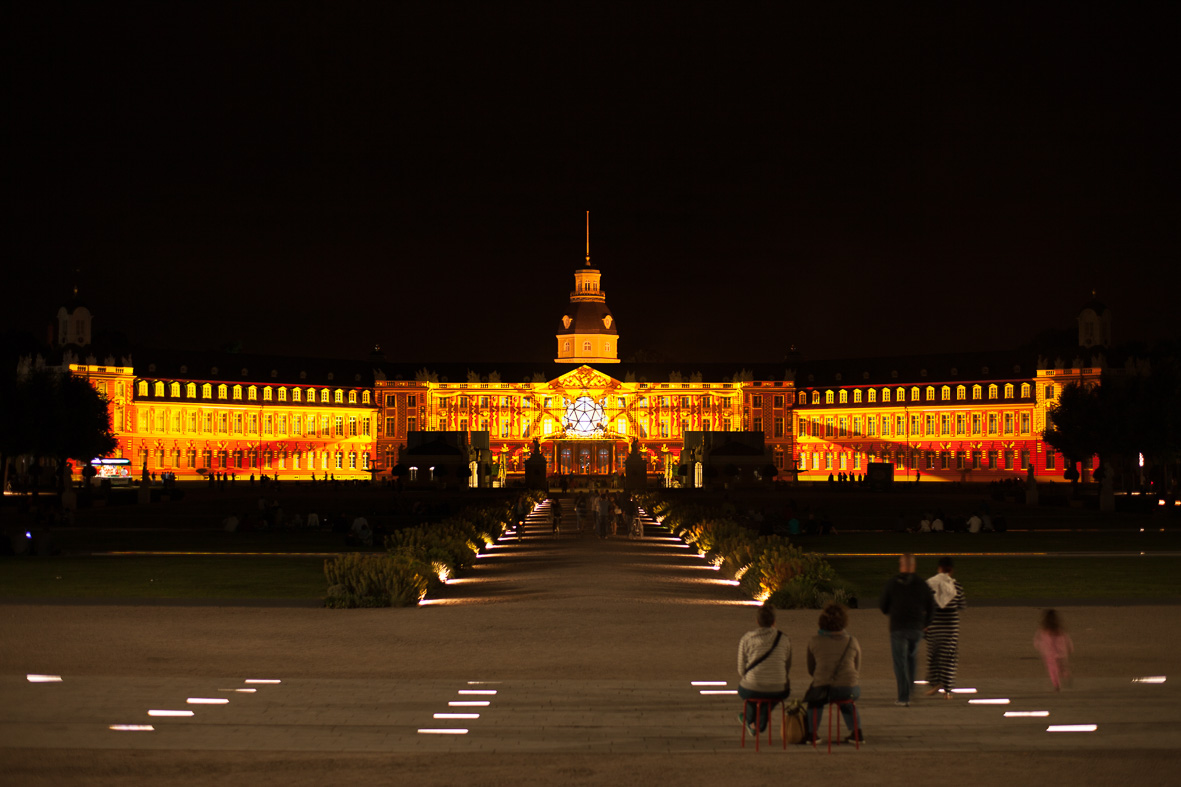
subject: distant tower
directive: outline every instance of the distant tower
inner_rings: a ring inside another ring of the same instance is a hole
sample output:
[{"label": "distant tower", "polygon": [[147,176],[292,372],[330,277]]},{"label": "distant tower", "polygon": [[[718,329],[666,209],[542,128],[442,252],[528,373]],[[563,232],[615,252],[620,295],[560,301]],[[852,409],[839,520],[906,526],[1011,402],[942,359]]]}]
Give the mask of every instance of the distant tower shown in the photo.
[{"label": "distant tower", "polygon": [[570,296],[569,308],[561,320],[561,327],[557,334],[557,363],[618,363],[618,332],[614,318],[605,301],[605,294],[600,288],[601,271],[591,267],[589,249],[589,211],[587,211],[587,235],[586,256],[584,266],[575,270],[575,287]]},{"label": "distant tower", "polygon": [[1085,304],[1078,316],[1079,346],[1088,349],[1095,347],[1106,348],[1111,346],[1111,312],[1104,304],[1093,298],[1096,293],[1092,292],[1092,300]]},{"label": "distant tower", "polygon": [[72,296],[65,306],[59,308],[57,316],[57,347],[69,346],[86,347],[90,345],[92,340],[92,316],[89,310],[78,298],[78,288],[75,284],[72,291]]}]

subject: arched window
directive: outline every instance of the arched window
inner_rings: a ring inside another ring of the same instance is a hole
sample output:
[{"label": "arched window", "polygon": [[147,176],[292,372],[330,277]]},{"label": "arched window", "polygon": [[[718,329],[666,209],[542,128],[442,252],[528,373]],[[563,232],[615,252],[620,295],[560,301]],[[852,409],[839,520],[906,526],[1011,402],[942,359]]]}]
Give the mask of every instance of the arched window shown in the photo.
[{"label": "arched window", "polygon": [[935,400],[935,390],[933,386],[928,386],[926,389],[926,400],[931,401]]},{"label": "arched window", "polygon": [[990,384],[988,398],[991,399],[996,399],[998,396],[998,386],[995,384]]},{"label": "arched window", "polygon": [[247,388],[247,396],[248,400],[253,401],[257,400],[258,394],[257,387],[252,385]]},{"label": "arched window", "polygon": [[891,400],[891,391],[887,388],[883,388],[882,393],[882,403],[889,403]]},{"label": "arched window", "polygon": [[369,391],[364,391],[362,394],[362,404],[370,404],[371,400]]},{"label": "arched window", "polygon": [[220,384],[218,387],[218,398],[222,399],[226,399],[228,395],[228,387],[224,384]]},{"label": "arched window", "polygon": [[825,392],[825,403],[830,404],[834,403],[834,395],[833,391],[829,390]]},{"label": "arched window", "polygon": [[328,389],[321,389],[321,394],[320,399],[321,403],[328,403],[329,401],[330,393]]},{"label": "arched window", "polygon": [[267,386],[262,389],[263,398],[264,401],[272,401],[273,391],[271,387]]},{"label": "arched window", "polygon": [[156,381],[154,384],[154,395],[158,397],[164,397],[164,384],[160,381]]},{"label": "arched window", "polygon": [[839,399],[840,403],[845,404],[843,403],[848,403],[848,393],[846,390],[842,389],[839,394]]},{"label": "arched window", "polygon": [[912,387],[911,392],[911,401],[920,401],[920,392],[918,386]]},{"label": "arched window", "polygon": [[978,384],[973,386],[972,393],[972,398],[977,400],[981,399],[982,395],[982,387]]},{"label": "arched window", "polygon": [[348,402],[351,404],[356,404],[357,400],[357,392],[354,390],[350,390],[348,397]]},{"label": "arched window", "polygon": [[176,398],[180,397],[180,384],[177,382],[172,382],[170,385],[170,396]]},{"label": "arched window", "polygon": [[568,353],[571,351],[571,342],[567,340],[563,342],[563,352]]},{"label": "arched window", "polygon": [[592,345],[590,341],[583,341],[583,352],[590,353],[592,348]]},{"label": "arched window", "polygon": [[1006,384],[1004,390],[1004,398],[1009,399],[1013,398],[1014,394],[1014,386],[1011,384]]},{"label": "arched window", "polygon": [[207,383],[202,385],[202,397],[206,399],[212,398],[212,385]]},{"label": "arched window", "polygon": [[610,351],[610,342],[605,342],[604,345],[604,353],[609,355]]},{"label": "arched window", "polygon": [[962,385],[957,386],[956,395],[957,400],[966,400],[966,387]]},{"label": "arched window", "polygon": [[807,392],[799,392],[797,399],[797,404],[807,404]]},{"label": "arched window", "polygon": [[146,397],[148,396],[149,388],[147,381],[140,381],[137,386],[137,395]]},{"label": "arched window", "polygon": [[292,402],[302,402],[302,390],[298,388],[292,388]]},{"label": "arched window", "polygon": [[196,384],[191,382],[186,385],[186,398],[196,398]]},{"label": "arched window", "polygon": [[951,399],[951,391],[950,387],[945,385],[941,389],[941,400],[946,401]]},{"label": "arched window", "polygon": [[812,398],[812,404],[820,404],[820,391],[813,391]]},{"label": "arched window", "polygon": [[876,389],[868,389],[867,395],[867,399],[869,403],[876,403]]},{"label": "arched window", "polygon": [[242,399],[242,393],[243,393],[241,385],[235,385],[233,389],[233,399],[238,400]]},{"label": "arched window", "polygon": [[277,400],[283,402],[287,401],[287,389],[282,387],[277,390]]},{"label": "arched window", "polygon": [[334,393],[334,403],[341,404],[344,402],[343,391],[337,388]]},{"label": "arched window", "polygon": [[1029,398],[1031,390],[1029,383],[1023,383],[1021,386],[1021,394],[1020,394],[1022,398]]},{"label": "arched window", "polygon": [[862,403],[862,392],[860,389],[856,389],[853,394],[853,399],[854,403]]}]

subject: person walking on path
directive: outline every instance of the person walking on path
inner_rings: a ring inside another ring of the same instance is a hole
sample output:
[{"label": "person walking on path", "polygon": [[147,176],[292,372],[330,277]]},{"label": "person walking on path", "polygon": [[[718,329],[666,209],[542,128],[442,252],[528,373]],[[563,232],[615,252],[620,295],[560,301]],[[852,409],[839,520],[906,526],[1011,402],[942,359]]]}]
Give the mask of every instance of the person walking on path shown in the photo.
[{"label": "person walking on path", "polygon": [[958,659],[959,614],[966,606],[963,588],[953,577],[954,565],[951,557],[943,557],[938,562],[937,573],[928,579],[927,583],[933,592],[936,606],[931,623],[926,632],[928,664],[927,678],[929,686],[927,695],[935,695],[942,689],[947,700],[952,697]]},{"label": "person walking on path", "polygon": [[1047,609],[1043,613],[1034,641],[1034,645],[1042,656],[1052,685],[1055,692],[1059,692],[1063,684],[1069,685],[1070,676],[1069,658],[1073,651],[1073,643],[1055,609]]},{"label": "person walking on path", "polygon": [[908,553],[900,556],[899,564],[900,572],[888,582],[883,589],[879,601],[879,607],[882,613],[888,615],[892,658],[897,687],[896,705],[909,706],[916,671],[917,649],[924,630],[931,624],[934,611],[934,595],[930,587],[915,575],[916,562],[914,556]]},{"label": "person walking on path", "polygon": [[554,498],[551,502],[552,534],[557,535],[559,531],[562,513],[562,508],[560,499]]},{"label": "person walking on path", "polygon": [[767,728],[771,708],[788,697],[790,693],[791,646],[788,637],[775,627],[775,611],[773,606],[765,603],[758,608],[756,616],[757,628],[744,634],[739,643],[737,661],[739,677],[738,695],[743,699],[769,699],[774,701],[768,705],[744,705],[744,712],[738,714],[741,721],[756,736]]},{"label": "person walking on path", "polygon": [[[829,603],[820,614],[818,634],[811,638],[807,647],[807,667],[813,685],[826,685],[830,688],[823,703],[810,703],[804,744],[810,742],[815,736],[825,704],[837,700],[856,700],[860,697],[859,674],[861,663],[860,643],[846,631],[848,617],[846,609],[841,604]],[[842,704],[839,708],[849,733],[846,742],[864,742],[859,719],[854,718],[854,706]]]}]

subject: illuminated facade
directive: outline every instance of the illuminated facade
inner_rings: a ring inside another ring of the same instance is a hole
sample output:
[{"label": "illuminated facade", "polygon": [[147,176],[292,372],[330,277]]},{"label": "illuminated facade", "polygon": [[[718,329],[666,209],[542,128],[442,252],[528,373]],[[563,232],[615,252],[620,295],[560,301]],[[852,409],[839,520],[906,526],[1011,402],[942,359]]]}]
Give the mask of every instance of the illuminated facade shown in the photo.
[{"label": "illuminated facade", "polygon": [[[1102,368],[1076,361],[1071,368],[1015,353],[807,362],[785,366],[754,364],[639,364],[619,361],[619,331],[600,285],[601,271],[590,267],[589,246],[585,264],[574,271],[575,287],[557,333],[557,356],[552,364],[410,364],[173,353],[174,359],[147,350],[147,366],[71,363],[72,372],[88,377],[109,398],[119,456],[130,459],[136,472],[173,472],[183,478],[211,473],[266,474],[281,477],[389,478],[396,471],[412,432],[486,433],[488,439],[468,439],[471,483],[508,483],[521,479],[536,439],[551,474],[594,476],[620,475],[633,442],[645,460],[651,477],[686,484],[700,478],[699,457],[681,457],[686,432],[761,432],[768,465],[777,468],[776,480],[827,480],[830,474],[861,475],[871,461],[893,463],[896,478],[983,482],[1020,475],[1031,465],[1039,478],[1061,479],[1064,460],[1041,442],[1048,411],[1067,382],[1098,384]],[[1091,303],[1079,318],[1080,347],[1101,346],[1110,336],[1110,318],[1102,304]]]}]

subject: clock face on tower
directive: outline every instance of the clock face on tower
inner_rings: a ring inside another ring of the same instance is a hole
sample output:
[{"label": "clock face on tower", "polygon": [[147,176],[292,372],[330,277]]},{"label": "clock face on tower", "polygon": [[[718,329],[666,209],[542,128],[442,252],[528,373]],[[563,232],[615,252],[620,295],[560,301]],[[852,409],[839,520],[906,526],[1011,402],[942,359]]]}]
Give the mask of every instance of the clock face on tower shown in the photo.
[{"label": "clock face on tower", "polygon": [[589,437],[603,434],[604,411],[602,404],[587,396],[580,396],[572,402],[567,402],[563,422],[563,426],[567,434],[578,437]]}]

